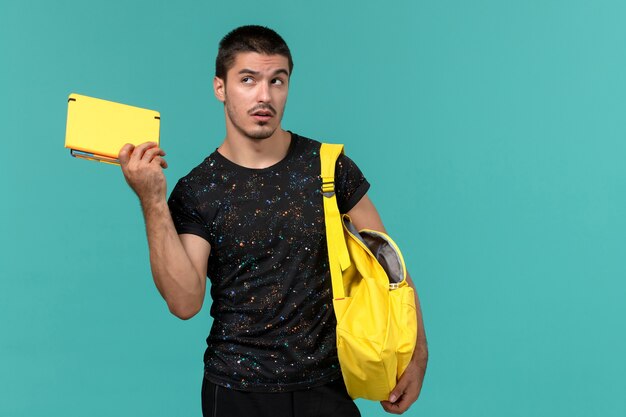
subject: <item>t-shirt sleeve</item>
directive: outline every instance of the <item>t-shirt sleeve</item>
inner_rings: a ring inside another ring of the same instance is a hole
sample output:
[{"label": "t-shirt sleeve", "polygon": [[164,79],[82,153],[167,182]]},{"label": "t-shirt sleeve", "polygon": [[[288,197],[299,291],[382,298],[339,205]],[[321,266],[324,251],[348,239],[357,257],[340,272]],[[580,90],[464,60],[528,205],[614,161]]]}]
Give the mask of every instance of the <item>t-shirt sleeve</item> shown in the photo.
[{"label": "t-shirt sleeve", "polygon": [[337,160],[335,172],[338,206],[341,213],[346,213],[354,207],[368,191],[370,185],[359,168],[350,158],[341,153]]},{"label": "t-shirt sleeve", "polygon": [[192,192],[191,187],[180,179],[174,188],[168,200],[169,209],[176,229],[178,234],[182,234],[187,233],[199,236],[210,242],[210,230],[208,224],[200,211],[200,206],[197,199]]}]

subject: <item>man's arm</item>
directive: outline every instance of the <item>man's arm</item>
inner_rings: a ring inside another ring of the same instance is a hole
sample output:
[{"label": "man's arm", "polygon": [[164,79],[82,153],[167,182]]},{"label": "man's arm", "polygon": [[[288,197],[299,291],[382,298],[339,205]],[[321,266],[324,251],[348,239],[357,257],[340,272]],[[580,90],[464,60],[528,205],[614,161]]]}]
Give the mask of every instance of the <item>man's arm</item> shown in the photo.
[{"label": "man's arm", "polygon": [[160,293],[167,303],[171,313],[182,319],[190,319],[201,309],[205,295],[207,263],[210,252],[210,244],[200,237],[189,234],[177,235],[166,199],[166,181],[162,168],[167,168],[167,164],[163,158],[165,154],[155,143],[149,142],[135,147],[127,143],[120,151],[119,159],[126,181],[139,197],[145,220],[153,279]]},{"label": "man's arm", "polygon": [[[401,414],[407,410],[418,398],[421,390],[428,359],[428,349],[418,294],[414,284],[407,273],[407,281],[415,292],[415,297],[418,327],[417,343],[411,361],[391,393],[388,401],[382,401],[381,404],[385,411],[396,414]],[[380,217],[375,207],[366,194],[348,213],[355,227],[359,230],[366,228],[386,233]]]}]

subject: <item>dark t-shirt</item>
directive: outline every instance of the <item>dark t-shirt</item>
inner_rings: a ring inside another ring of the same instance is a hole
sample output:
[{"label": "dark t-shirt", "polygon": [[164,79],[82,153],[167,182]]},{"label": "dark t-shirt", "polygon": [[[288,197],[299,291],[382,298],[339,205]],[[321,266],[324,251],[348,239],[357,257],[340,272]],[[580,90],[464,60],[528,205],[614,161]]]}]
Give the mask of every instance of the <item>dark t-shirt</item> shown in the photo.
[{"label": "dark t-shirt", "polygon": [[[287,156],[275,165],[262,169],[249,169],[233,163],[216,151],[177,183],[169,199],[170,210],[178,233],[191,233],[206,239],[211,245],[207,274],[211,281],[213,323],[207,342],[208,346],[204,357],[206,377],[214,383],[240,390],[270,392],[307,388],[327,383],[340,377],[336,348],[335,319],[332,304],[332,290],[328,265],[320,173],[319,142],[293,134]],[[348,212],[366,193],[370,185],[353,161],[342,155],[338,160],[336,168],[337,199],[341,212]]]}]

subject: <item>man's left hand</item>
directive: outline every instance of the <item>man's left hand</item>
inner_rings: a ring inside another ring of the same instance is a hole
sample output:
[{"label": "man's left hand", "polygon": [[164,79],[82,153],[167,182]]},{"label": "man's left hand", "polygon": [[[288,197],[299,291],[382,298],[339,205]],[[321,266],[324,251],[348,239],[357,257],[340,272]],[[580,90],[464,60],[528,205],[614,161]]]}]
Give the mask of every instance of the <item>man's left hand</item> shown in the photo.
[{"label": "man's left hand", "polygon": [[382,406],[386,412],[394,414],[402,414],[418,399],[422,386],[425,370],[420,367],[416,361],[411,361],[391,393],[388,401],[381,401]]}]

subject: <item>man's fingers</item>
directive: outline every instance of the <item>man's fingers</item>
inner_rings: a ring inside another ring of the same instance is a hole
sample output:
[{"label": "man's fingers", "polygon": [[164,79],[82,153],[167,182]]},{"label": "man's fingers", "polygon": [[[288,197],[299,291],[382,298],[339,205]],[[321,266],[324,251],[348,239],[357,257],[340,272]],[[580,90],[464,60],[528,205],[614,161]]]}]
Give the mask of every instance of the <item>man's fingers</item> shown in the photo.
[{"label": "man's fingers", "polygon": [[124,166],[129,162],[130,156],[134,149],[134,145],[127,143],[120,150],[120,151],[118,155],[118,159],[121,165]]},{"label": "man's fingers", "polygon": [[405,408],[401,406],[400,402],[396,403],[391,403],[387,401],[382,401],[381,404],[384,410],[389,413],[392,414],[399,414],[405,413],[403,412],[407,410]]},{"label": "man's fingers", "polygon": [[144,154],[148,149],[156,147],[158,145],[154,142],[145,142],[141,144],[136,146],[132,153],[131,157],[131,161],[136,162],[137,162],[143,158]]},{"label": "man's fingers", "polygon": [[408,380],[405,378],[400,378],[400,379],[390,394],[389,397],[388,401],[391,403],[395,403],[399,399],[402,397],[405,392],[408,385]]},{"label": "man's fingers", "polygon": [[147,150],[146,150],[141,158],[141,160],[148,163],[152,161],[155,157],[160,156],[165,156],[165,152],[160,148],[156,146]]},{"label": "man's fingers", "polygon": [[395,402],[385,401],[381,401],[381,404],[386,411],[393,414],[401,414],[408,410],[415,400],[411,398],[408,395],[404,394],[397,398]]},{"label": "man's fingers", "polygon": [[162,167],[160,168],[166,169],[168,166],[167,162],[160,156],[156,156],[153,160],[153,162],[157,163]]},{"label": "man's fingers", "polygon": [[165,152],[154,142],[146,142],[136,146],[131,144],[127,144],[122,147],[118,155],[118,158],[122,167],[126,166],[131,162],[137,163],[142,160],[149,163],[151,161],[157,156],[165,156]]},{"label": "man's fingers", "polygon": [[409,374],[407,374],[402,376],[390,394],[388,401],[381,401],[382,406],[386,412],[394,414],[402,414],[416,401],[419,394],[419,387],[417,383],[411,379]]}]

